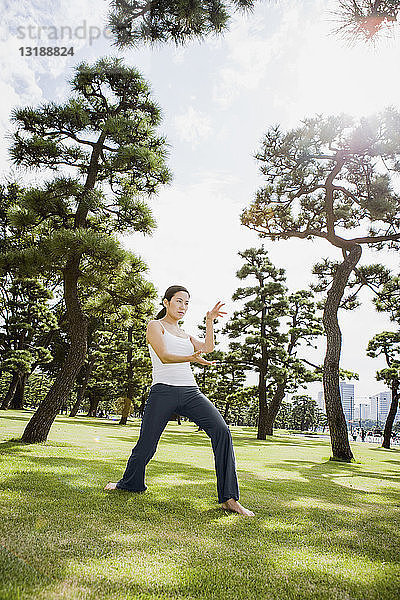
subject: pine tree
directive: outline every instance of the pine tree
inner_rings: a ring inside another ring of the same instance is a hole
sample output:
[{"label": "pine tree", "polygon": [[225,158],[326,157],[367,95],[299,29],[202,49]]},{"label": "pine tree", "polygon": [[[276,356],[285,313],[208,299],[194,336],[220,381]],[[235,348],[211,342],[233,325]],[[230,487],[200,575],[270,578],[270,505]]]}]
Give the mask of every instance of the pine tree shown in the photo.
[{"label": "pine tree", "polygon": [[228,423],[230,411],[236,406],[243,404],[244,398],[241,393],[245,379],[245,366],[242,364],[239,352],[220,352],[220,356],[215,358],[217,362],[215,367],[217,379],[213,396],[213,401],[221,412],[225,421]]},{"label": "pine tree", "polygon": [[[10,405],[14,408],[23,408],[23,399],[25,386],[28,378],[35,368],[50,361],[52,357],[48,349],[41,345],[46,334],[57,326],[57,320],[49,305],[49,301],[52,297],[52,293],[44,288],[43,283],[37,279],[27,278],[14,278],[10,284],[6,282],[0,290],[0,340],[0,371],[12,373],[12,378],[8,390],[1,403],[1,409],[7,409]],[[18,402],[14,401],[19,385]]]},{"label": "pine tree", "polygon": [[[32,187],[21,194],[14,216],[15,223],[42,223],[42,235],[36,246],[20,252],[9,253],[4,262],[32,270],[33,264],[41,272],[53,273],[62,278],[69,331],[69,350],[65,361],[50,390],[24,431],[22,440],[31,443],[45,440],[60,406],[66,403],[76,377],[85,359],[87,347],[87,318],[80,299],[80,284],[84,280],[106,286],[107,275],[125,261],[126,253],[116,238],[117,233],[139,231],[148,234],[154,226],[150,211],[141,196],[155,194],[160,185],[168,182],[171,176],[165,165],[165,139],[155,131],[160,122],[160,110],[151,98],[149,86],[136,69],[125,67],[119,58],[102,58],[92,65],[80,63],[71,82],[74,94],[64,105],[46,104],[36,109],[31,107],[15,109],[12,117],[16,126],[10,155],[18,166],[56,171],[57,175],[39,187]],[[60,169],[67,166],[68,174],[63,175]]]},{"label": "pine tree", "polygon": [[89,316],[88,327],[88,356],[83,367],[77,391],[77,398],[69,416],[75,416],[84,398],[86,392],[91,395],[92,403],[88,416],[93,416],[97,409],[99,389],[109,390],[113,398],[124,398],[122,414],[120,424],[126,424],[138,386],[143,387],[143,379],[149,380],[149,361],[145,339],[146,321],[150,318],[153,308],[151,300],[157,295],[154,286],[142,277],[147,268],[143,261],[131,253],[127,253],[127,261],[117,270],[107,275],[107,286],[91,285],[84,289],[83,306],[85,313]]},{"label": "pine tree", "polygon": [[31,374],[39,366],[43,367],[52,357],[47,348],[50,342],[54,321],[49,302],[57,288],[57,282],[39,276],[34,272],[26,272],[22,278],[19,274],[18,268],[14,269],[7,262],[7,256],[32,246],[36,243],[41,227],[13,222],[13,216],[18,199],[23,190],[19,183],[12,181],[0,186],[0,372],[3,371],[3,377],[10,375],[7,388],[4,392],[1,407],[23,408],[25,388]]},{"label": "pine tree", "polygon": [[400,332],[388,332],[386,331],[374,336],[369,342],[367,348],[367,355],[371,357],[377,357],[381,355],[385,358],[387,367],[376,372],[376,380],[383,381],[391,390],[391,404],[385,424],[382,447],[390,449],[390,443],[394,420],[399,407],[400,368]]},{"label": "pine tree", "polygon": [[143,43],[161,43],[171,41],[177,45],[186,43],[193,39],[203,40],[206,36],[222,34],[228,27],[231,12],[239,11],[244,12],[253,10],[255,0],[233,0],[225,1],[217,0],[192,2],[188,0],[112,0],[108,21],[108,25],[114,37],[115,43],[119,49],[130,47],[135,47]]},{"label": "pine tree", "polygon": [[296,391],[299,386],[319,379],[318,369],[309,370],[305,365],[310,363],[298,355],[299,348],[304,345],[312,347],[312,340],[323,333],[320,319],[316,314],[316,307],[311,290],[299,290],[287,296],[288,307],[287,314],[289,318],[286,323],[287,331],[287,340],[285,346],[285,354],[286,358],[280,369],[278,365],[274,369],[275,386],[271,386],[271,396],[265,421],[266,435],[273,435],[274,423],[283,400],[286,394]]},{"label": "pine tree", "polygon": [[279,411],[275,420],[275,427],[281,429],[290,429],[292,426],[291,416],[292,412],[292,404],[283,400],[280,405]]},{"label": "pine tree", "polygon": [[284,269],[276,269],[269,260],[266,251],[263,247],[259,249],[253,248],[239,254],[247,261],[237,274],[240,279],[254,277],[257,285],[238,289],[233,296],[234,301],[249,298],[242,310],[236,311],[225,329],[229,336],[238,338],[243,334],[248,336],[243,340],[231,343],[230,347],[237,352],[236,362],[256,370],[259,374],[259,402],[258,439],[266,439],[266,435],[272,435],[275,420],[286,393],[296,391],[302,384],[318,379],[319,375],[305,366],[305,362],[296,354],[301,343],[311,344],[311,340],[322,333],[320,320],[315,313],[315,304],[312,299],[312,291],[302,290],[289,294],[283,284],[286,280]]},{"label": "pine tree", "polygon": [[[133,405],[135,398],[139,399],[147,388],[151,386],[151,362],[148,353],[146,341],[146,325],[153,311],[152,306],[147,303],[143,305],[137,305],[131,313],[127,331],[126,363],[125,372],[125,382],[126,392],[124,398],[124,405],[119,424],[123,425],[126,424]],[[153,297],[157,296],[154,292]]]},{"label": "pine tree", "polygon": [[244,260],[244,264],[236,273],[237,277],[242,280],[249,278],[253,279],[254,285],[237,289],[232,296],[233,301],[246,300],[242,308],[234,313],[224,330],[232,338],[240,341],[231,342],[230,349],[240,354],[242,363],[249,369],[255,369],[258,374],[258,398],[259,402],[258,439],[265,439],[266,433],[266,419],[268,411],[267,398],[267,376],[277,364],[281,364],[285,357],[283,345],[287,337],[279,331],[280,320],[286,314],[287,306],[284,270],[275,267],[269,260],[265,248],[261,247],[248,249],[238,253]]},{"label": "pine tree", "polygon": [[291,420],[292,428],[302,431],[307,431],[319,424],[319,411],[316,402],[308,395],[297,395],[292,398],[293,399],[291,414]]},{"label": "pine tree", "polygon": [[[337,314],[347,284],[362,255],[362,246],[366,244],[378,248],[397,248],[400,240],[400,202],[391,182],[400,168],[400,113],[393,109],[389,109],[373,117],[356,121],[343,115],[336,117],[318,117],[305,119],[301,126],[284,134],[278,126],[269,128],[257,157],[265,182],[251,206],[242,213],[242,223],[259,232],[261,237],[267,237],[273,240],[295,238],[307,240],[315,238],[325,240],[341,251],[344,260],[338,265],[326,298],[323,320],[327,341],[327,350],[324,363],[324,391],[334,459],[348,461],[353,458],[348,438],[347,429],[339,393],[339,365],[341,350],[341,334]],[[346,230],[353,230],[353,236],[345,237]]]}]

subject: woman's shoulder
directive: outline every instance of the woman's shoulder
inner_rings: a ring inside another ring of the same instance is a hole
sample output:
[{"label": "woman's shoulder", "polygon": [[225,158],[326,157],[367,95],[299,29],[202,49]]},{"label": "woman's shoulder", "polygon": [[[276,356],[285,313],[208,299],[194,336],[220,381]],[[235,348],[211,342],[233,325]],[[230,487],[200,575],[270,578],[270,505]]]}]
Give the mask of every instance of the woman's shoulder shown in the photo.
[{"label": "woman's shoulder", "polygon": [[159,319],[149,320],[147,327],[148,330],[164,330],[164,328],[160,320]]},{"label": "woman's shoulder", "polygon": [[164,336],[164,329],[159,320],[155,319],[148,322],[146,333],[146,342],[149,344],[158,343],[157,340],[160,341]]}]

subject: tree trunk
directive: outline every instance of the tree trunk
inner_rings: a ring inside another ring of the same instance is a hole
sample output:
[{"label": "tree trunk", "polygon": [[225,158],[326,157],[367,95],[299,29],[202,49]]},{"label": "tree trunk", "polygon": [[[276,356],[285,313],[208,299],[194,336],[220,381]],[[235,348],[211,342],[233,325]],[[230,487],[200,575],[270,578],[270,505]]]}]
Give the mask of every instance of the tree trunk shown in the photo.
[{"label": "tree trunk", "polygon": [[133,339],[133,326],[131,325],[128,329],[128,338],[127,361],[127,393],[124,402],[121,418],[119,422],[120,425],[127,425],[127,420],[131,410],[134,390],[133,375],[134,370],[133,369],[132,359],[133,355],[132,347]]},{"label": "tree trunk", "polygon": [[23,442],[32,443],[45,441],[60,407],[67,403],[72,387],[85,359],[87,348],[87,319],[82,310],[78,294],[79,262],[79,256],[74,256],[68,261],[64,271],[64,295],[68,315],[70,347],[66,358],[52,386],[27,425],[21,438]]},{"label": "tree trunk", "polygon": [[28,379],[28,373],[25,373],[20,376],[18,380],[16,389],[13,397],[10,404],[10,408],[18,410],[23,410],[24,406],[24,398],[26,383]]},{"label": "tree trunk", "polygon": [[75,417],[77,414],[83,398],[83,394],[79,393],[81,392],[81,388],[79,388],[77,394],[77,398],[70,412],[69,417]]},{"label": "tree trunk", "polygon": [[228,425],[228,420],[227,422],[229,412],[230,404],[229,402],[226,402],[223,418]]},{"label": "tree trunk", "polygon": [[80,406],[85,394],[87,387],[88,382],[90,378],[95,362],[95,358],[91,358],[88,363],[86,369],[85,375],[82,384],[78,389],[77,394],[77,398],[70,412],[70,417],[75,417],[77,414]]},{"label": "tree trunk", "polygon": [[[88,327],[87,318],[83,313],[78,293],[78,282],[80,274],[80,264],[81,254],[79,250],[70,253],[63,271],[64,295],[69,331],[70,347],[66,358],[52,386],[24,430],[21,440],[28,443],[42,442],[46,440],[52,424],[61,406],[67,402],[77,375],[84,362],[87,350],[87,335]],[[99,158],[107,132],[103,130],[94,146],[92,151],[83,193],[79,201],[74,220],[74,229],[85,228],[88,212],[87,193],[91,193],[95,186],[99,165]]]},{"label": "tree trunk", "polygon": [[339,380],[339,367],[341,351],[341,332],[338,321],[338,309],[344,293],[345,288],[351,273],[361,257],[362,251],[360,245],[353,245],[347,253],[343,261],[338,267],[331,286],[328,292],[323,315],[323,322],[327,340],[327,345],[323,373],[323,383],[327,417],[330,431],[333,459],[350,462],[353,458],[348,437],[348,432],[340,395]]},{"label": "tree trunk", "polygon": [[382,447],[390,450],[390,445],[391,439],[392,429],[394,421],[398,408],[399,400],[398,395],[399,381],[394,379],[391,386],[392,396],[391,404],[385,425],[383,439]]},{"label": "tree trunk", "polygon": [[4,397],[0,408],[4,410],[8,409],[13,398],[18,384],[19,379],[19,375],[17,372],[13,372],[11,381],[10,381],[8,390]]},{"label": "tree trunk", "polygon": [[122,410],[121,418],[119,422],[120,425],[125,425],[127,424],[127,420],[131,411],[132,403],[132,402],[131,398],[125,397],[124,400],[124,404]]},{"label": "tree trunk", "polygon": [[[258,386],[259,406],[258,428],[257,439],[262,440],[266,440],[266,420],[268,408],[266,400],[266,384],[267,362],[266,346],[265,342],[266,332],[266,315],[265,296],[263,292],[261,292],[261,301],[262,305],[260,326],[261,348],[261,360],[259,370],[259,382]],[[264,280],[261,276],[258,279],[261,291],[263,288]]]},{"label": "tree trunk", "polygon": [[265,422],[266,431],[266,435],[271,436],[273,435],[273,427],[283,399],[285,397],[286,387],[286,381],[277,385],[276,391],[271,401],[268,406]]},{"label": "tree trunk", "polygon": [[69,414],[70,417],[76,417],[77,414],[82,401],[83,395],[82,393],[81,395],[81,386],[78,390],[76,397],[76,399],[70,413]]},{"label": "tree trunk", "polygon": [[96,417],[97,413],[98,406],[100,401],[100,399],[93,394],[90,394],[89,399],[90,403],[89,410],[86,416],[89,417]]},{"label": "tree trunk", "polygon": [[262,440],[266,440],[267,430],[267,418],[268,406],[266,400],[266,375],[265,370],[263,367],[260,369],[259,378],[258,392],[259,400],[259,411],[258,426],[257,439]]},{"label": "tree trunk", "polygon": [[306,418],[304,412],[301,418],[300,429],[302,432],[306,430]]}]

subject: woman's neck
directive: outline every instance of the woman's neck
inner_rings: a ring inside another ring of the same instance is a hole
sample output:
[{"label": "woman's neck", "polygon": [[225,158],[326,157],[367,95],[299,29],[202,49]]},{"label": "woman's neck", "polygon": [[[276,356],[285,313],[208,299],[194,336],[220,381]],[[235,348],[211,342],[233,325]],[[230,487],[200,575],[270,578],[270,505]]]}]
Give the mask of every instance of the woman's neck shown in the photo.
[{"label": "woman's neck", "polygon": [[178,323],[179,319],[177,320],[172,317],[168,315],[167,315],[161,319],[163,322],[167,322],[167,323],[172,325],[178,328]]}]

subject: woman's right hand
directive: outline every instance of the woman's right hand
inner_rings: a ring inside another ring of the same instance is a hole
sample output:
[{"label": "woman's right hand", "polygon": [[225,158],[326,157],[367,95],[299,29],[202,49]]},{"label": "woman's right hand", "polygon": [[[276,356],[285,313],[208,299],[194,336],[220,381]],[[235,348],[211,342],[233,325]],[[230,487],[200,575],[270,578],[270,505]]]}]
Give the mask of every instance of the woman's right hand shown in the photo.
[{"label": "woman's right hand", "polygon": [[196,362],[203,365],[207,366],[211,366],[215,364],[214,360],[213,362],[208,361],[200,355],[204,353],[200,350],[198,350],[191,355],[191,359],[190,362]]}]

